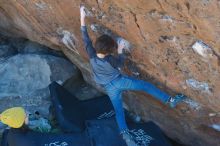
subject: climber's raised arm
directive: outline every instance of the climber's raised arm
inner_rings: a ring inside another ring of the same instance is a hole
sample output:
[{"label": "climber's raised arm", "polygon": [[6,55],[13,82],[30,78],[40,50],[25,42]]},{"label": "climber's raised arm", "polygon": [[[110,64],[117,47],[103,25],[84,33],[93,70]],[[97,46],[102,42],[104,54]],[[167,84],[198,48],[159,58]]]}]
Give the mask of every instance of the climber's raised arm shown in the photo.
[{"label": "climber's raised arm", "polygon": [[87,29],[85,22],[86,12],[85,13],[85,8],[86,7],[82,6],[80,8],[80,13],[81,29],[82,35],[84,44],[87,52],[89,56],[89,58],[92,58],[96,56],[96,52],[92,44],[92,42],[88,34]]}]

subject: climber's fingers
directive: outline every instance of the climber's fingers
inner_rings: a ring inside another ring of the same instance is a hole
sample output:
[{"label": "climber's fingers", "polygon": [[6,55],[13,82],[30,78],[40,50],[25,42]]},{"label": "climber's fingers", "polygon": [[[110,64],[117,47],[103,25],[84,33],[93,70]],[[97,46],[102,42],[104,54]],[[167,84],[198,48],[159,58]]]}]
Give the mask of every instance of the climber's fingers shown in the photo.
[{"label": "climber's fingers", "polygon": [[118,42],[118,48],[119,48],[126,51],[126,52],[130,52],[131,50],[130,49],[127,41],[123,39],[120,39]]},{"label": "climber's fingers", "polygon": [[86,15],[86,11],[84,6],[82,5],[80,5],[80,11],[81,17],[85,17]]}]

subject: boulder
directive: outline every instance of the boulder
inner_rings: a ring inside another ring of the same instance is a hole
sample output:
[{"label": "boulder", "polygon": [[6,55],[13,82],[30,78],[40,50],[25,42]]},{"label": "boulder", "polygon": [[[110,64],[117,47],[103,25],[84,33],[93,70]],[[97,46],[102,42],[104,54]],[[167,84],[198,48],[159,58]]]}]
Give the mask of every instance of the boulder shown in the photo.
[{"label": "boulder", "polygon": [[[172,110],[154,99],[147,94],[128,92],[124,95],[124,99],[130,110],[142,116],[143,120],[152,120],[158,124],[166,133],[170,137],[191,146],[215,146],[220,144],[220,132],[209,125],[215,125],[220,123],[220,89],[220,35],[219,31],[220,27],[219,23],[220,17],[220,2],[217,0],[155,0],[93,0],[86,1],[78,0],[62,0],[57,1],[51,0],[44,1],[16,0],[2,0],[0,3],[0,32],[6,35],[27,38],[33,41],[38,42],[56,50],[61,50],[81,71],[85,80],[96,88],[102,90],[94,82],[91,69],[86,52],[83,47],[80,30],[79,11],[80,4],[83,3],[88,11],[89,18],[87,19],[88,31],[93,41],[102,33],[111,34],[110,31],[120,36],[130,43],[133,47],[127,57],[128,61],[124,73],[134,75],[138,78],[151,82],[161,89],[173,95],[180,92],[185,94],[190,98],[185,101],[185,103]],[[194,45],[197,42],[203,42],[202,50],[206,50],[208,45],[208,58],[204,58]],[[198,88],[201,84],[207,87],[205,91]]]},{"label": "boulder", "polygon": [[0,60],[3,60],[16,54],[17,54],[17,53],[16,49],[15,49],[9,45],[0,45]]},{"label": "boulder", "polygon": [[49,112],[48,107],[49,109],[50,102],[49,98],[50,95],[49,91],[48,86],[52,81],[57,81],[62,83],[72,76],[73,74],[78,73],[78,69],[70,62],[66,59],[49,55],[23,54],[18,54],[8,59],[0,64],[0,104],[1,102],[0,111],[1,111],[9,107],[16,106],[22,106],[26,108],[29,112],[34,113],[37,111],[44,116],[48,116]]}]

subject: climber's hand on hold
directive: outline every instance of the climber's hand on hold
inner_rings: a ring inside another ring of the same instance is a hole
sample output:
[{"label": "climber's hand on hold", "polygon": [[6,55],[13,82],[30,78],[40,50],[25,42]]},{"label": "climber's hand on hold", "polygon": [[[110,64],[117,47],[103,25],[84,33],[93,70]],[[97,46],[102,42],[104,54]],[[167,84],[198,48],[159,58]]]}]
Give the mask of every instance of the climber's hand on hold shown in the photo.
[{"label": "climber's hand on hold", "polygon": [[118,54],[122,54],[124,49],[125,49],[125,43],[122,41],[120,41],[118,45]]},{"label": "climber's hand on hold", "polygon": [[124,52],[126,53],[130,53],[131,51],[131,44],[126,40],[123,38],[119,37],[115,39],[117,40],[116,41],[118,45],[118,54],[120,54]]},{"label": "climber's hand on hold", "polygon": [[84,6],[82,4],[80,7],[80,12],[81,18],[85,19],[86,15],[86,11]]},{"label": "climber's hand on hold", "polygon": [[81,26],[85,26],[85,19],[86,15],[85,8],[83,5],[80,5],[80,16],[81,22]]}]

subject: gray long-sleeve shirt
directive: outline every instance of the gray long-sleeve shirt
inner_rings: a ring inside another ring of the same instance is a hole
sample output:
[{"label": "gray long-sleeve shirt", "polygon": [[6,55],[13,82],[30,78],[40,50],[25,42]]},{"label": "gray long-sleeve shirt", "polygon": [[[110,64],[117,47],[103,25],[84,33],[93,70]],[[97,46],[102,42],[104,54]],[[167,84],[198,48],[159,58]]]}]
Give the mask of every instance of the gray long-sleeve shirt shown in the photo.
[{"label": "gray long-sleeve shirt", "polygon": [[90,63],[92,67],[94,78],[95,82],[99,84],[107,84],[116,78],[121,74],[118,68],[123,66],[125,58],[123,54],[119,54],[117,57],[110,55],[108,55],[103,58],[101,58],[97,57],[96,52],[93,46],[90,38],[88,34],[86,26],[82,26],[81,29],[83,40],[85,46],[86,52],[87,52],[90,59]]}]

